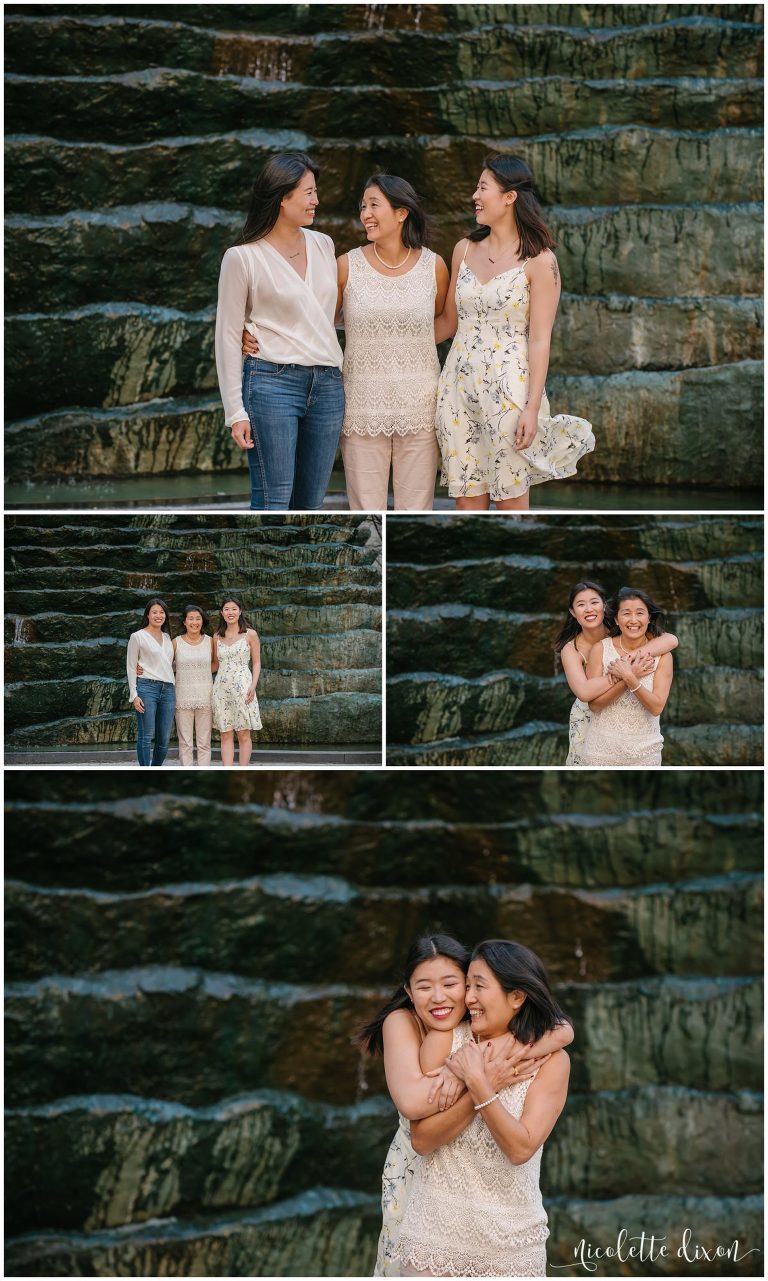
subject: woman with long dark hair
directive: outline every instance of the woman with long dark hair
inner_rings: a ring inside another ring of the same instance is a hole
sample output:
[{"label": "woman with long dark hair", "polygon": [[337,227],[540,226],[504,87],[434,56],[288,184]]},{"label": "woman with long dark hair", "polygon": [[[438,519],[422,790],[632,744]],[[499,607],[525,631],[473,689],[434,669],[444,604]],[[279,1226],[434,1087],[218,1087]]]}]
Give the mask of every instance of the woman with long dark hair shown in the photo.
[{"label": "woman with long dark hair", "polygon": [[439,457],[435,429],[435,415],[440,368],[435,344],[434,323],[444,306],[449,280],[446,263],[428,247],[428,226],[425,211],[414,188],[403,178],[378,172],[366,180],[360,202],[360,219],[369,243],[340,256],[338,266],[346,339],[343,368],[345,408],[341,442],[348,499],[351,510],[386,510],[390,471],[392,475],[395,510],[432,510]]},{"label": "woman with long dark hair", "polygon": [[162,766],[167,755],[175,708],[175,680],[173,667],[174,653],[170,631],[168,607],[160,598],[152,598],[145,607],[140,628],[131,634],[128,644],[126,665],[130,700],[136,714],[137,724],[137,756],[139,767]]},{"label": "woman with long dark hair", "polygon": [[230,766],[234,765],[234,738],[236,732],[238,740],[238,762],[241,767],[249,764],[252,748],[251,731],[263,729],[256,692],[261,669],[259,634],[248,624],[241,602],[233,596],[227,596],[220,606],[220,624],[213,638],[213,658],[218,667],[212,695],[213,725],[220,732],[222,765]]},{"label": "woman with long dark hair", "polygon": [[415,1166],[410,1192],[399,1230],[397,1249],[400,1275],[474,1277],[503,1276],[545,1277],[548,1228],[539,1186],[542,1149],[566,1102],[570,1065],[568,1057],[560,1047],[530,1075],[502,1084],[488,1068],[496,1044],[510,1033],[521,1043],[546,1044],[568,1021],[552,993],[542,961],[526,947],[504,940],[489,940],[475,948],[467,976],[466,1000],[471,1022],[456,1025],[448,1065],[467,1090],[451,1108],[414,1123],[410,1131],[414,1149],[423,1158]]},{"label": "woman with long dark hair", "polygon": [[631,587],[622,587],[610,603],[613,624],[610,635],[594,646],[588,658],[586,674],[589,680],[610,674],[616,683],[607,691],[589,700],[590,716],[580,762],[585,766],[615,766],[660,767],[663,744],[659,719],[669,695],[673,674],[672,653],[666,652],[654,658],[652,671],[640,676],[632,662],[633,657],[664,631],[662,610],[645,591]]},{"label": "woman with long dark hair", "polygon": [[[216,361],[226,423],[239,447],[247,451],[251,478],[251,508],[264,510],[321,509],[331,474],[343,418],[344,396],[341,378],[342,355],[334,325],[337,302],[337,271],[332,238],[311,229],[318,203],[316,164],[303,152],[287,152],[271,157],[256,179],[250,208],[239,242],[225,252],[221,265],[216,330]],[[241,348],[244,327],[258,339],[259,355],[242,361]]]},{"label": "woman with long dark hair", "polygon": [[[610,691],[620,679],[613,671],[613,664],[609,662],[605,674],[587,678],[587,666],[590,654],[611,632],[613,622],[605,589],[594,581],[581,580],[570,591],[566,619],[554,642],[555,653],[559,655],[568,684],[575,697],[569,720],[569,750],[565,764],[576,766],[583,764],[582,753],[590,718],[590,700]],[[633,652],[628,659],[638,680],[654,671],[656,658],[675,649],[678,644],[677,636],[664,631]]]},{"label": "woman with long dark hair", "polygon": [[[341,444],[348,501],[351,510],[386,510],[390,472],[396,510],[432,510],[439,455],[434,424],[440,368],[435,343],[434,323],[444,308],[450,278],[444,261],[428,247],[428,218],[417,193],[408,181],[395,175],[376,173],[365,181],[358,212],[369,243],[341,255],[338,260],[338,302],[346,337],[343,370],[345,405]],[[243,334],[243,354],[254,357],[260,351],[258,343],[250,334]]]},{"label": "woman with long dark hair", "polygon": [[[358,1034],[357,1041],[364,1053],[383,1056],[388,1088],[399,1114],[399,1125],[385,1161],[382,1183],[383,1221],[374,1276],[399,1276],[397,1260],[399,1232],[418,1158],[410,1139],[410,1123],[444,1112],[455,1117],[454,1105],[467,1088],[444,1062],[452,1047],[458,1026],[467,1021],[465,990],[469,952],[457,940],[443,933],[419,937],[411,947],[405,962],[403,981],[390,1000]],[[574,1039],[571,1025],[564,1020],[542,1038],[518,1038],[511,1034],[499,1039],[486,1056],[486,1071],[499,1088],[520,1080],[545,1062],[548,1054]]]},{"label": "woman with long dark hair", "polygon": [[456,334],[438,386],[437,434],[443,462],[443,479],[459,510],[487,510],[493,501],[498,509],[527,509],[531,485],[574,475],[579,459],[595,447],[590,423],[570,415],[551,416],[545,389],[552,333],[561,287],[553,240],[535,196],[531,171],[518,157],[493,154],[487,157],[474,195],[476,227],[454,250],[450,285],[444,313],[436,322],[437,342]]}]

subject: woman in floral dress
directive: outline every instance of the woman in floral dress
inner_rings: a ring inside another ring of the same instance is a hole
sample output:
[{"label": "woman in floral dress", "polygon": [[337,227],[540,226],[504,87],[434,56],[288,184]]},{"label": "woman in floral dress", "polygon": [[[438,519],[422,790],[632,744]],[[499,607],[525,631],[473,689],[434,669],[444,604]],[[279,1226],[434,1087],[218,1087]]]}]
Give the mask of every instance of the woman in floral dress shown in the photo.
[{"label": "woman in floral dress", "polygon": [[551,416],[545,389],[552,333],[561,287],[553,240],[534,195],[532,174],[523,162],[512,156],[488,156],[474,195],[477,228],[454,249],[451,280],[444,311],[435,324],[437,342],[456,334],[439,382],[436,430],[442,457],[442,479],[459,510],[487,510],[493,501],[499,510],[527,509],[531,485],[574,475],[579,459],[595,448],[590,422],[570,415]]},{"label": "woman in floral dress", "polygon": [[238,758],[240,767],[249,764],[252,747],[251,730],[261,730],[262,724],[255,692],[261,670],[259,637],[254,629],[249,626],[240,601],[229,596],[220,607],[221,622],[217,634],[213,637],[215,658],[218,663],[218,672],[214,683],[212,703],[214,727],[220,732],[222,764],[228,766],[234,765],[234,735],[238,738]]}]

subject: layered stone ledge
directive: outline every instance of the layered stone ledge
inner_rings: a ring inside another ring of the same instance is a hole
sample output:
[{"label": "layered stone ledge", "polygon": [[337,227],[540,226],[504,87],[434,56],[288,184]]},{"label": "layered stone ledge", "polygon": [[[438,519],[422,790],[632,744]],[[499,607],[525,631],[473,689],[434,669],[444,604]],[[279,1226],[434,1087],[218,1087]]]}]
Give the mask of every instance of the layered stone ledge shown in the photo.
[{"label": "layered stone ledge", "polygon": [[[150,785],[128,779],[113,796],[105,778],[99,802],[76,773],[52,774],[45,801],[31,785],[28,799],[10,803],[7,812],[6,872],[9,876],[49,887],[54,872],[59,887],[89,886],[108,892],[132,891],[137,875],[145,885],[249,877],[271,873],[306,872],[318,867],[362,885],[397,886],[444,882],[448,868],[456,881],[487,883],[491,877],[507,883],[557,884],[576,888],[629,886],[762,869],[761,779],[747,772],[728,775],[728,792],[720,795],[699,785],[704,775],[665,774],[654,781],[662,809],[637,808],[638,788],[647,771],[589,775],[589,790],[580,778],[547,775],[544,789],[528,779],[512,789],[516,820],[509,821],[510,781],[505,776],[489,774],[473,787],[474,804],[485,821],[469,823],[450,791],[434,802],[429,820],[408,815],[409,800],[416,800],[421,814],[424,780],[399,776],[373,790],[376,822],[260,804],[221,803],[221,784],[211,775],[211,794],[195,778],[193,795],[184,792],[184,779]],[[250,791],[293,796],[297,786],[296,775],[249,780]],[[328,787],[328,774],[308,777],[309,798]],[[25,779],[14,776],[17,791],[25,792]],[[102,858],[106,843],[114,855],[108,863]],[[364,809],[364,797],[356,798],[353,809]],[[230,839],[222,845],[220,832],[226,827]],[[208,853],[217,848],[215,866]]]},{"label": "layered stone ledge", "polygon": [[[316,1101],[351,1104],[359,1094],[362,1070],[370,1068],[369,1088],[383,1089],[381,1065],[351,1056],[348,1043],[357,1028],[375,1013],[389,990],[335,984],[315,987],[253,980],[200,970],[167,966],[109,971],[93,977],[49,976],[38,981],[9,984],[6,999],[6,1048],[10,1106],[19,1106],[76,1092],[153,1094],[192,1106],[206,1106],[226,1095],[258,1088],[293,1089]],[[571,1076],[573,1089],[614,1090],[637,1085],[677,1085],[706,1090],[760,1089],[762,1080],[761,1056],[756,1034],[762,1012],[762,983],[752,978],[664,978],[620,982],[559,984],[558,997],[582,1033]],[[296,1045],[312,1045],[312,1054],[297,1056]],[[697,1053],[701,1044],[709,1047],[705,1057]]]},{"label": "layered stone ledge", "polygon": [[276,874],[236,880],[161,885],[151,890],[122,894],[36,886],[9,880],[6,890],[7,975],[10,979],[41,978],[54,972],[77,973],[87,937],[89,973],[162,964],[169,954],[182,966],[237,971],[241,976],[301,982],[309,954],[315,971],[342,981],[385,983],[397,969],[409,939],[416,938],[426,918],[460,938],[509,937],[538,950],[552,979],[563,983],[575,974],[573,922],[578,922],[578,972],[592,981],[640,978],[652,974],[744,975],[762,973],[761,942],[762,882],[759,874],[731,872],[727,875],[601,891],[497,883],[489,887],[458,884],[418,888],[362,888],[340,877]]}]

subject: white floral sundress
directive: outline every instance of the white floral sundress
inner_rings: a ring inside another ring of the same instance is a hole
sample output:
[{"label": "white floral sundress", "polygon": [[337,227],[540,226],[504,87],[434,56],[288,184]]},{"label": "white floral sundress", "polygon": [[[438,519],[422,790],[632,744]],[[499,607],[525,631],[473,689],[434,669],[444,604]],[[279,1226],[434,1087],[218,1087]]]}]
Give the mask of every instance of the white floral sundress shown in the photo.
[{"label": "white floral sundress", "polygon": [[395,1277],[400,1275],[397,1253],[397,1239],[400,1225],[407,1202],[414,1171],[415,1164],[419,1159],[410,1142],[410,1124],[405,1117],[399,1114],[399,1125],[388,1151],[382,1174],[382,1226],[380,1234],[374,1276]]},{"label": "white floral sundress", "polygon": [[262,725],[258,701],[255,696],[250,704],[244,700],[251,682],[250,659],[250,650],[247,637],[244,633],[233,645],[226,645],[220,639],[217,644],[219,669],[214,680],[212,697],[213,725],[219,732],[245,729],[261,731]]},{"label": "white floral sundress", "polygon": [[493,502],[522,496],[533,484],[574,476],[580,458],[594,449],[595,441],[590,422],[568,414],[551,417],[546,393],[542,396],[537,433],[530,447],[516,452],[514,442],[518,418],[528,399],[528,327],[531,291],[522,263],[481,284],[469,266],[462,261],[456,284],[458,328],[439,382],[436,429],[443,462],[441,483],[447,485],[452,498],[489,494]]}]

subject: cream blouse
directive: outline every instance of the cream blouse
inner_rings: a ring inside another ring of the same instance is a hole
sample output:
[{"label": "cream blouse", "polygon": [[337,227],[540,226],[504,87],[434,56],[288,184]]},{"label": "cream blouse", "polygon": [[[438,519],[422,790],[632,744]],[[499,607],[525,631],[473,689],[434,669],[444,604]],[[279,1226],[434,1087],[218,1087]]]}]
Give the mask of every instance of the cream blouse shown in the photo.
[{"label": "cream blouse", "polygon": [[304,281],[283,256],[263,239],[226,250],[221,264],[215,339],[217,372],[227,427],[248,417],[242,399],[242,331],[244,326],[259,342],[259,358],[272,363],[342,367],[342,353],[334,326],[337,297],[337,273],[334,244],[328,235],[302,227],[306,243],[307,265]]},{"label": "cream blouse", "polygon": [[144,628],[132,633],[129,639],[127,653],[127,676],[129,687],[129,699],[132,703],[137,695],[136,683],[137,679],[136,665],[142,666],[144,678],[175,684],[173,665],[173,647],[171,638],[166,632],[162,633],[162,647]]}]

